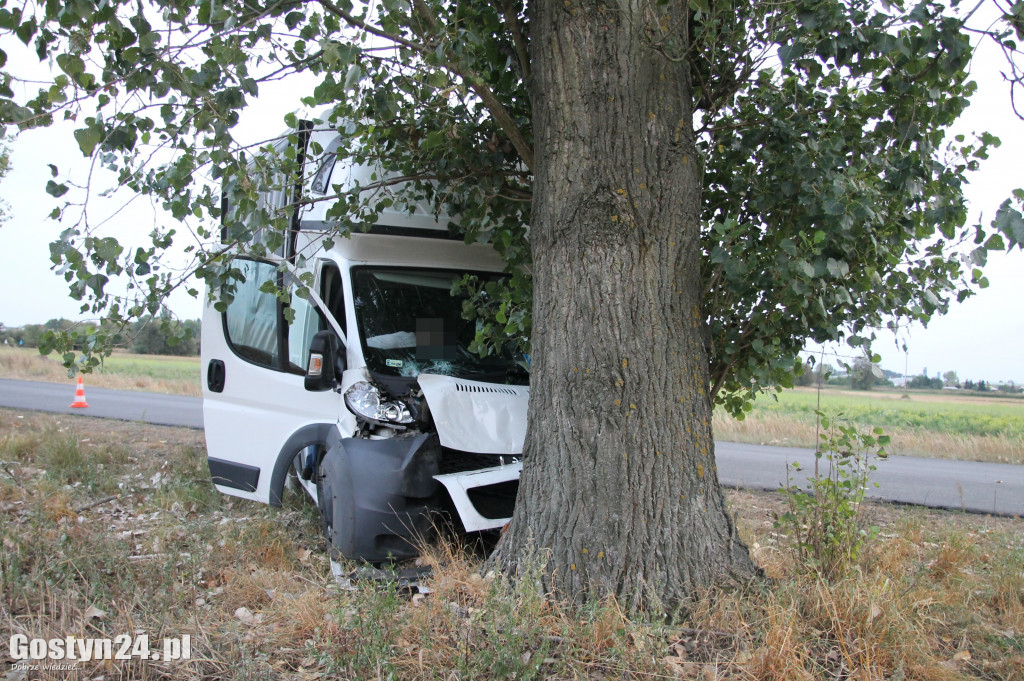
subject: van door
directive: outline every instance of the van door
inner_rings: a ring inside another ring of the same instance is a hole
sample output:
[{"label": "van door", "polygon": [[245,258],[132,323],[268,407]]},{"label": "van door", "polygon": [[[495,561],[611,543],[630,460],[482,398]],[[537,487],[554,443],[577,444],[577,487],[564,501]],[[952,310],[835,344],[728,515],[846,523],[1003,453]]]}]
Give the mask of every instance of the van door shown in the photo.
[{"label": "van door", "polygon": [[[202,322],[203,407],[208,459],[213,481],[222,493],[278,505],[286,473],[294,456],[306,446],[323,442],[330,429],[336,428],[343,400],[335,391],[311,392],[303,388],[309,343],[316,332],[329,327],[324,313],[307,300],[292,295],[290,308],[283,305],[274,295],[259,290],[263,282],[279,277],[275,263],[241,258],[234,262],[244,276],[224,314],[207,301]],[[293,312],[295,321],[289,325],[286,320]]]}]

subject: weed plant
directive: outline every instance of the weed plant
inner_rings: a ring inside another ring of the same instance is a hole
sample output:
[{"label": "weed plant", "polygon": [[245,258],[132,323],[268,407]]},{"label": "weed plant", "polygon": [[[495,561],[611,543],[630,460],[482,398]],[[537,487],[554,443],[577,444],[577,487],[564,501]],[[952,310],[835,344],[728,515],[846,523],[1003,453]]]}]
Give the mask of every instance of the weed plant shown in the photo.
[{"label": "weed plant", "polygon": [[[790,481],[782,491],[788,509],[775,524],[786,532],[798,562],[830,580],[842,576],[856,561],[865,540],[869,538],[871,531],[864,523],[863,507],[869,485],[878,486],[870,481],[870,474],[877,469],[873,461],[886,458],[885,446],[890,440],[879,427],[869,433],[860,431],[856,426],[840,416],[829,416],[819,411],[818,416],[821,429],[820,445],[815,452],[814,470],[804,489]],[[791,466],[797,473],[802,470],[797,462]]]}]

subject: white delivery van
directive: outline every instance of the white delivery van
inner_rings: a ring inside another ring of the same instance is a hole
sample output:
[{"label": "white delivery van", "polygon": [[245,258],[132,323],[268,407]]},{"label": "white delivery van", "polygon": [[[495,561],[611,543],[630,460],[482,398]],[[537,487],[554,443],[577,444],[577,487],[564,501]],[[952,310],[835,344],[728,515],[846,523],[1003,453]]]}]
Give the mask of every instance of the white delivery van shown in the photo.
[{"label": "white delivery van", "polygon": [[[468,533],[499,528],[509,521],[517,493],[529,393],[528,357],[511,353],[482,358],[467,349],[477,327],[462,317],[462,299],[451,294],[453,282],[472,272],[485,280],[501,277],[502,261],[488,245],[462,243],[430,212],[383,211],[372,231],[335,239],[325,248],[327,201],[295,211],[286,243],[271,258],[235,260],[245,277],[222,313],[208,299],[202,322],[203,405],[209,467],[215,485],[223,493],[279,506],[287,479],[292,475],[318,504],[324,532],[338,554],[371,562],[415,556],[415,541],[427,533],[438,510],[455,514]],[[305,180],[260,198],[272,206],[293,206],[297,195],[326,195],[335,186],[365,185],[380,174],[367,166],[349,166],[336,159],[338,130],[300,127],[297,157]],[[290,310],[260,286],[269,279],[290,288],[304,272],[313,275],[308,298],[292,296]]]}]

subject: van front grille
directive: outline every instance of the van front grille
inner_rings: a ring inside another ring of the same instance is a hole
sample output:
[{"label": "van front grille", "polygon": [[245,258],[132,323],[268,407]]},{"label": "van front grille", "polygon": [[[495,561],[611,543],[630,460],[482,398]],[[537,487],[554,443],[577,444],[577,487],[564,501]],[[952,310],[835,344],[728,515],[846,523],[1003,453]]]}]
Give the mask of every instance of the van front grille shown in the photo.
[{"label": "van front grille", "polygon": [[512,516],[519,485],[518,479],[495,484],[472,488],[466,491],[468,498],[481,516],[490,520],[507,518]]},{"label": "van front grille", "polygon": [[515,396],[522,394],[521,389],[517,389],[513,387],[505,386],[483,385],[468,384],[455,381],[454,383],[456,391],[472,393],[497,393]]},{"label": "van front grille", "polygon": [[520,460],[519,456],[496,454],[485,454],[466,452],[441,446],[442,454],[439,466],[439,474],[461,473],[495,467],[504,464],[510,464]]}]

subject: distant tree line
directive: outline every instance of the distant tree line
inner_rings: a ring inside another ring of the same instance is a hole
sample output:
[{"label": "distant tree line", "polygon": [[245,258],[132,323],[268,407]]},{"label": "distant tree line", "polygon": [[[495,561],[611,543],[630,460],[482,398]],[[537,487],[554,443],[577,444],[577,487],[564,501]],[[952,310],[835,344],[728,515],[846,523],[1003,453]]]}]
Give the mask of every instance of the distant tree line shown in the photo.
[{"label": "distant tree line", "polygon": [[803,372],[794,376],[794,384],[800,386],[821,386],[848,387],[858,390],[869,390],[877,386],[892,386],[891,378],[898,376],[892,372],[881,370],[875,366],[866,358],[859,358],[851,365],[846,365],[842,368],[838,369],[827,363],[822,362],[812,366],[802,366]]},{"label": "distant tree line", "polygon": [[[837,387],[847,387],[857,390],[870,390],[875,387],[895,386],[894,379],[902,378],[902,374],[888,370],[877,371],[867,359],[858,359],[852,364],[837,368],[827,363],[805,364],[794,372],[793,381],[795,386],[812,387],[830,386]],[[948,387],[971,391],[982,392],[996,391],[1010,393],[1024,393],[1024,388],[1011,381],[995,384],[982,380],[968,380],[961,383],[955,371],[947,371],[940,377],[930,377],[926,374],[910,377],[906,383],[906,389],[941,390]]]},{"label": "distant tree line", "polygon": [[994,385],[983,380],[976,381],[966,380],[962,387],[965,390],[970,390],[984,392],[995,390],[1001,392],[1016,393],[1020,393],[1024,392],[1024,387],[1017,385],[1014,381],[1010,381]]},{"label": "distant tree line", "polygon": [[[134,353],[184,356],[199,355],[201,320],[180,320],[165,316],[145,316],[126,328],[113,331],[117,346]],[[52,319],[42,324],[30,324],[19,327],[8,327],[0,324],[0,345],[37,348],[48,331],[64,331],[82,327],[84,323],[61,319]]]},{"label": "distant tree line", "polygon": [[906,387],[912,389],[942,389],[945,385],[944,380],[938,377],[931,378],[926,375],[919,375],[910,378],[907,382]]}]

